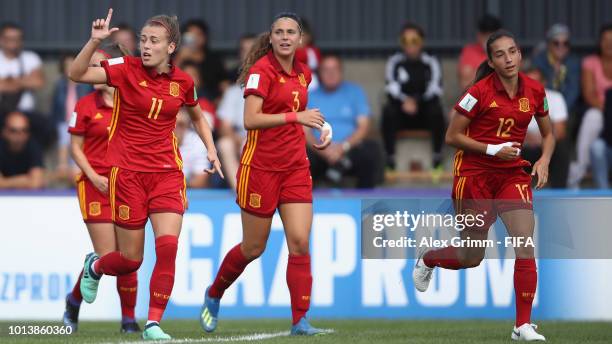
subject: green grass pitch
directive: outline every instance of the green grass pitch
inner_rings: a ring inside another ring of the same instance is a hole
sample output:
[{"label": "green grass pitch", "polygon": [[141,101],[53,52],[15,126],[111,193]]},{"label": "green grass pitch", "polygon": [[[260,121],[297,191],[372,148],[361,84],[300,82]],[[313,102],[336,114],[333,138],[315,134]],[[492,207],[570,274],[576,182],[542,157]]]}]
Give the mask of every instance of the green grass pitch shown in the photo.
[{"label": "green grass pitch", "polygon": [[[312,324],[318,327],[333,329],[333,333],[315,337],[288,337],[288,320],[221,320],[215,334],[207,334],[202,332],[197,321],[185,320],[162,321],[163,329],[175,338],[168,343],[260,343],[264,344],[289,343],[348,343],[352,344],[397,343],[509,343],[512,321],[467,320],[447,321],[415,320],[313,320]],[[13,325],[27,325],[58,324],[45,322],[6,322],[0,322],[0,343],[86,343],[90,344],[105,343],[120,343],[143,342],[139,335],[121,335],[118,330],[119,326],[117,322],[81,322],[78,333],[68,336],[24,336],[8,335],[8,326]],[[539,323],[539,332],[546,336],[549,343],[612,343],[612,322],[565,322],[547,321]]]}]

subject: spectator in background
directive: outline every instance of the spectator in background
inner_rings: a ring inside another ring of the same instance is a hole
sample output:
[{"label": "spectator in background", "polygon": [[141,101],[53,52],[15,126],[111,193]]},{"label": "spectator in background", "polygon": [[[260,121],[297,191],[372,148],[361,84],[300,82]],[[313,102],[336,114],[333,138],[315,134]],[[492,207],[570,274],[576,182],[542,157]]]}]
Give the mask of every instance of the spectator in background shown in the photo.
[{"label": "spectator in background", "polygon": [[53,99],[52,118],[57,130],[58,144],[58,165],[56,169],[56,179],[74,181],[72,177],[80,171],[76,165],[72,163],[69,155],[70,135],[68,132],[68,125],[78,99],[88,94],[93,91],[92,86],[87,84],[79,84],[74,82],[68,78],[68,72],[70,65],[74,59],[74,55],[65,55],[61,57],[59,64],[60,76],[55,85],[53,92]]},{"label": "spectator in background", "polygon": [[231,82],[235,84],[237,80],[240,73],[240,69],[243,62],[255,41],[257,36],[251,33],[246,33],[241,36],[239,40],[239,60],[237,64],[229,73]]},{"label": "spectator in background", "polygon": [[612,86],[612,24],[607,24],[601,28],[599,35],[599,46],[598,53],[585,57],[582,62],[582,76],[581,81],[583,97],[589,108],[584,114],[577,137],[576,148],[576,160],[570,165],[569,188],[578,188],[581,181],[590,163],[589,151],[592,144],[599,136],[603,127],[603,109],[606,90]]},{"label": "spectator in background", "polygon": [[[236,190],[236,175],[239,165],[239,160],[242,149],[246,140],[247,133],[244,127],[244,107],[243,88],[235,82],[232,86],[228,87],[223,95],[218,107],[217,112],[219,123],[217,145],[224,170],[225,180],[234,191]],[[256,35],[246,34],[241,37],[239,47],[239,64],[235,71],[236,79],[240,72],[240,67],[246,58],[256,40]]]},{"label": "spectator in background", "polygon": [[179,149],[183,163],[183,174],[184,172],[187,187],[192,188],[206,188],[209,184],[210,175],[204,171],[212,167],[207,159],[207,150],[196,132],[191,127],[191,122],[188,113],[182,108],[177,115],[176,126],[174,132],[179,144]]},{"label": "spectator in background", "polygon": [[[555,149],[550,161],[549,176],[549,183],[552,188],[566,188],[568,175],[570,147],[567,137],[567,130],[568,110],[563,95],[559,92],[545,87],[546,98],[549,105],[549,113],[556,141]],[[534,165],[541,155],[541,148],[542,138],[535,117],[530,122],[522,149],[522,155],[524,159],[529,161]],[[531,78],[538,81],[544,85],[546,81],[543,72],[533,66],[524,73]]]},{"label": "spectator in background", "polygon": [[126,23],[121,23],[116,26],[119,30],[114,32],[111,36],[111,41],[119,44],[131,55],[138,56],[137,35],[135,30],[131,26]]},{"label": "spectator in background", "polygon": [[309,67],[313,73],[313,77],[311,82],[309,85],[309,91],[316,89],[319,85],[318,77],[316,73],[321,59],[321,54],[320,50],[317,46],[316,48],[314,35],[308,22],[304,19],[302,19],[302,40],[301,47],[296,50],[295,58],[299,61],[309,66]]},{"label": "spectator in background", "polygon": [[229,77],[222,60],[219,56],[210,50],[209,45],[209,28],[207,23],[199,19],[192,19],[181,25],[182,40],[182,44],[177,54],[175,62],[179,65],[186,61],[191,61],[196,63],[199,67],[200,74],[202,81],[201,86],[202,92],[200,95],[214,102],[218,102],[222,94],[229,85]]},{"label": "spectator in background", "polygon": [[605,95],[605,101],[603,114],[604,118],[604,126],[601,137],[595,140],[590,149],[592,165],[593,177],[596,187],[600,189],[609,189],[609,174],[610,166],[612,163],[612,88],[607,88]]},{"label": "spectator in background", "polygon": [[357,188],[373,188],[382,177],[383,164],[380,145],[376,142],[366,139],[370,124],[370,110],[365,92],[361,87],[353,83],[343,80],[342,64],[340,58],[336,56],[330,55],[323,58],[319,66],[319,73],[320,87],[309,93],[309,108],[318,108],[325,116],[325,120],[333,127],[333,136],[331,145],[325,150],[314,150],[310,148],[317,140],[310,129],[306,129],[306,134],[309,159],[311,163],[311,174],[315,180],[324,176],[331,181],[337,184],[345,174],[357,176]]},{"label": "spectator in background", "polygon": [[4,125],[2,129],[2,138],[0,141],[0,189],[34,189],[43,187],[43,174],[42,151],[36,142],[30,138],[29,118],[24,114],[18,111],[14,111],[7,114]]},{"label": "spectator in background", "polygon": [[442,157],[441,153],[445,132],[445,126],[440,97],[441,98],[443,92],[441,83],[442,77],[440,65],[437,59],[423,51],[424,39],[424,32],[420,27],[411,23],[403,25],[400,37],[401,44],[403,51],[395,54],[388,59],[386,67],[386,92],[388,96],[388,101],[383,110],[382,127],[382,134],[387,155],[387,166],[395,169],[395,156],[396,134],[399,130],[408,129],[424,129],[430,131],[432,136],[433,154],[432,166],[437,170],[441,169]]},{"label": "spectator in background", "polygon": [[42,63],[40,58],[36,53],[23,50],[23,30],[17,24],[11,23],[0,24],[0,117],[4,114],[16,110],[24,112],[30,112],[34,110],[35,106],[35,100],[31,91],[41,89],[45,83],[44,76],[42,70]]},{"label": "spectator in background", "polygon": [[500,20],[496,17],[486,13],[482,18],[480,18],[477,24],[476,42],[464,46],[460,55],[457,69],[458,75],[459,85],[462,91],[467,89],[473,81],[475,77],[476,71],[481,63],[487,59],[485,47],[488,37],[494,32],[501,29],[502,25]]},{"label": "spectator in background", "polygon": [[570,32],[568,27],[563,24],[554,24],[548,31],[546,37],[546,49],[533,57],[532,64],[543,73],[546,88],[557,91],[562,93],[568,108],[570,112],[575,111],[578,99],[580,95],[580,59],[576,56],[570,53]]},{"label": "spectator in background", "polygon": [[[203,97],[198,97],[198,102],[212,130],[214,135],[217,127],[218,123],[216,116],[215,104],[209,100]],[[202,80],[198,67],[196,63],[189,61],[185,61],[180,67],[183,71],[190,75],[194,82],[194,87],[196,88],[198,95],[202,93],[202,84],[201,80]]]}]

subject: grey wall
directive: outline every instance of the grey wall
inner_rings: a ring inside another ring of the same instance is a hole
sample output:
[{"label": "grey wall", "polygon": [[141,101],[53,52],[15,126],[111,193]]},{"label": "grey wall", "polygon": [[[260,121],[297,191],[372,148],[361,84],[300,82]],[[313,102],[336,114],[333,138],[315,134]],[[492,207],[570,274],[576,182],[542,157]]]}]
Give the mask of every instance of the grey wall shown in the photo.
[{"label": "grey wall", "polygon": [[293,10],[310,21],[317,37],[317,43],[323,50],[332,50],[359,55],[383,55],[394,49],[397,44],[397,32],[402,23],[407,20],[415,21],[426,29],[428,48],[440,53],[456,53],[463,43],[473,38],[476,19],[486,12],[500,15],[506,27],[517,34],[523,46],[529,47],[542,38],[547,27],[556,22],[568,23],[574,32],[573,45],[583,50],[594,44],[601,23],[612,22],[612,1],[608,0],[382,0],[208,0],[125,0],[121,1],[67,0],[0,0],[0,21],[10,20],[21,24],[25,28],[28,47],[43,53],[56,53],[61,50],[79,48],[88,37],[91,21],[97,17],[104,17],[109,6],[115,9],[114,23],[126,22],[138,28],[150,16],[161,13],[177,14],[182,21],[192,17],[199,17],[208,21],[211,27],[213,48],[227,52],[234,50],[237,38],[244,32],[261,32],[267,28],[275,13],[285,10]]}]

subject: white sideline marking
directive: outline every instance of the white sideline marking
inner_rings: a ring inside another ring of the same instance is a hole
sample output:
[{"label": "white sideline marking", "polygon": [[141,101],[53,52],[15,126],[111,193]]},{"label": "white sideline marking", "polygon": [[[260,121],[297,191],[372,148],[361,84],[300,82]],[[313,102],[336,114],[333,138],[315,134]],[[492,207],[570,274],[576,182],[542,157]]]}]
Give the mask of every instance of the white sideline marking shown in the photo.
[{"label": "white sideline marking", "polygon": [[[163,341],[158,341],[161,343],[175,344],[192,343],[225,342],[252,341],[256,341],[269,339],[279,337],[285,336],[289,336],[290,332],[288,331],[281,331],[283,332],[265,333],[257,333],[249,335],[236,336],[226,337],[220,337],[218,336],[210,338],[202,338],[198,339],[190,338],[178,339],[174,339]],[[120,341],[117,343],[126,344],[148,344],[152,341],[146,341]],[[113,344],[118,342],[108,342],[102,344]]]}]

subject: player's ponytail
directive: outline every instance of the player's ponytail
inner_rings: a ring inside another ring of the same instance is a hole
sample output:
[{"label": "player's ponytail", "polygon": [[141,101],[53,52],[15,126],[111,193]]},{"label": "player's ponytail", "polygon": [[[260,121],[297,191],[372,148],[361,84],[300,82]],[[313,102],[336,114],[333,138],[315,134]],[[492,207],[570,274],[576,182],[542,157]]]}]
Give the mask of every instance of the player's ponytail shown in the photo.
[{"label": "player's ponytail", "polygon": [[118,43],[106,43],[95,51],[105,56],[106,59],[109,59],[119,57],[128,56],[132,54],[132,52],[128,51],[125,47]]},{"label": "player's ponytail", "polygon": [[498,30],[489,36],[486,42],[486,49],[488,60],[482,62],[478,68],[476,73],[475,79],[472,84],[474,84],[483,79],[495,71],[489,64],[488,62],[492,60],[492,44],[496,41],[501,38],[506,37],[510,38],[516,42],[516,40],[513,34],[506,30]]},{"label": "player's ponytail", "polygon": [[494,69],[490,67],[487,60],[484,60],[479,66],[476,72],[475,79],[472,84],[474,84],[483,79],[494,72]]},{"label": "player's ponytail", "polygon": [[240,74],[237,81],[239,85],[243,86],[247,75],[250,69],[259,59],[267,54],[272,48],[270,41],[270,31],[266,31],[258,36],[255,42],[246,57],[240,68]]}]

